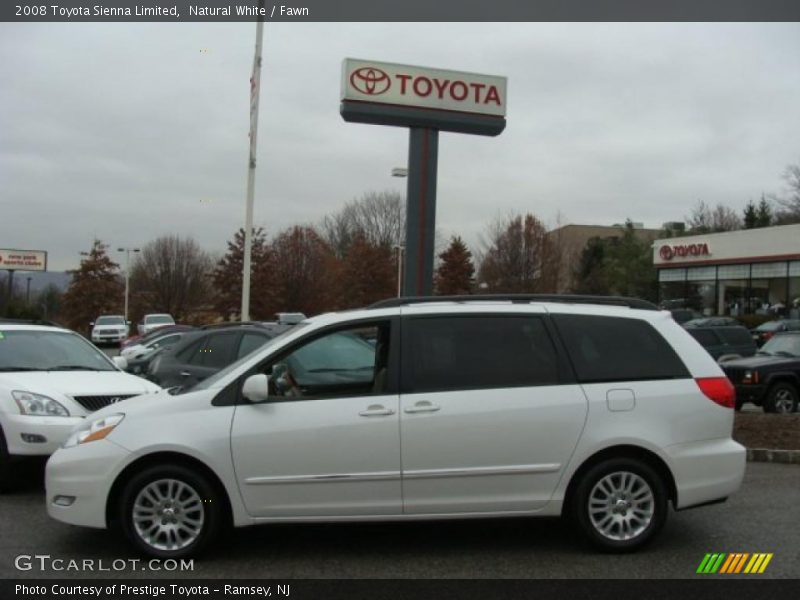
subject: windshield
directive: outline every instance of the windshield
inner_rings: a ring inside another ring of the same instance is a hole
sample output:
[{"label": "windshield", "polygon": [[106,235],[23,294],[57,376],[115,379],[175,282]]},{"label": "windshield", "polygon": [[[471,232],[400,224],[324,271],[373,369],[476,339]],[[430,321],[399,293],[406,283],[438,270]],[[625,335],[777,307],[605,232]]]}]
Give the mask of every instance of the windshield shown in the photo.
[{"label": "windshield", "polygon": [[174,324],[174,321],[171,316],[167,315],[156,315],[152,316],[148,316],[145,320],[147,324]]},{"label": "windshield", "polygon": [[782,354],[800,357],[800,335],[777,335],[769,340],[762,348],[760,352],[776,355]]},{"label": "windshield", "polygon": [[183,393],[211,388],[219,381],[235,371],[243,364],[252,361],[256,355],[262,356],[264,350],[272,347],[290,335],[307,326],[307,323],[301,323],[273,338],[268,341],[257,350],[243,357],[214,374],[195,385],[189,388],[181,390],[179,393]]},{"label": "windshield", "polygon": [[106,356],[85,340],[74,333],[51,331],[1,331],[0,336],[0,371],[8,372],[19,371],[70,370],[110,371],[117,370]]},{"label": "windshield", "polygon": [[95,325],[125,325],[125,321],[123,317],[119,316],[101,316],[96,320]]}]

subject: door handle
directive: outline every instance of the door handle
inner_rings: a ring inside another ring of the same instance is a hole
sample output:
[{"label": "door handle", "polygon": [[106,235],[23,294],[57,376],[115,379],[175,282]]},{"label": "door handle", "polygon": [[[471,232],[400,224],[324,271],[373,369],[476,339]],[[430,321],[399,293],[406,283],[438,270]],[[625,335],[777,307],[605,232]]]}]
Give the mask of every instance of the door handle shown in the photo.
[{"label": "door handle", "polygon": [[364,417],[381,416],[387,416],[392,415],[396,412],[381,405],[371,405],[365,410],[359,412],[359,415]]},{"label": "door handle", "polygon": [[439,411],[441,407],[430,402],[426,401],[420,401],[413,406],[405,408],[404,412],[409,414],[418,413],[426,413]]},{"label": "door handle", "polygon": [[191,377],[191,373],[187,371],[183,371],[179,374],[183,377]]}]

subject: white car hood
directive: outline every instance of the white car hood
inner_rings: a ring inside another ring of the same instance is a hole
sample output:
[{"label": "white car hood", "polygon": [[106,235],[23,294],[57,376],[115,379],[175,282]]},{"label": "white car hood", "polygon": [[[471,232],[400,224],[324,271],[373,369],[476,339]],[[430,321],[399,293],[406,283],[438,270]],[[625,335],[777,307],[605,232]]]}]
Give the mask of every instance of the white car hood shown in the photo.
[{"label": "white car hood", "polygon": [[119,371],[62,371],[12,372],[0,374],[0,385],[13,390],[26,391],[58,398],[59,395],[76,396],[109,395],[138,395],[160,390],[160,387],[142,378]]}]

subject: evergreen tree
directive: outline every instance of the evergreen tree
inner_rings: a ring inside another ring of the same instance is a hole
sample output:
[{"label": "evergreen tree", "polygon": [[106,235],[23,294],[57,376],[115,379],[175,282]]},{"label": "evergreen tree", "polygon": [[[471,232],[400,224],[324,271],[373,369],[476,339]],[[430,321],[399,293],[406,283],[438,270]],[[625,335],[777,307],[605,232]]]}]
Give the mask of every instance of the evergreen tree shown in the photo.
[{"label": "evergreen tree", "polygon": [[755,227],[761,228],[762,227],[768,227],[772,225],[773,219],[773,213],[771,205],[767,201],[763,194],[762,195],[761,200],[758,206],[756,213]]},{"label": "evergreen tree", "polygon": [[752,229],[758,227],[757,223],[758,219],[756,206],[751,199],[746,206],[744,210],[743,220],[743,224],[745,229]]},{"label": "evergreen tree", "polygon": [[454,235],[451,240],[449,247],[439,255],[441,262],[437,270],[435,280],[436,293],[440,295],[455,295],[471,293],[473,278],[475,271],[471,253],[460,237]]},{"label": "evergreen tree", "polygon": [[88,332],[90,323],[100,315],[110,313],[121,314],[124,301],[124,284],[118,274],[119,265],[111,260],[107,253],[107,246],[99,240],[95,239],[90,250],[81,261],[79,268],[68,272],[72,275],[72,280],[68,289],[63,296],[62,303],[63,316],[71,328],[77,331]]}]

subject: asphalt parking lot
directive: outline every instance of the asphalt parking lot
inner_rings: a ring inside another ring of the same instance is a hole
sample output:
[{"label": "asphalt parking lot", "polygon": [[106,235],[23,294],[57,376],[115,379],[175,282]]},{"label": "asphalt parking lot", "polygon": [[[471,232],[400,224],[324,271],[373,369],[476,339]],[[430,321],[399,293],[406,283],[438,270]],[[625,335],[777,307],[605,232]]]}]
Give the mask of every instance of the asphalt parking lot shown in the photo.
[{"label": "asphalt parking lot", "polygon": [[[120,570],[110,569],[115,561],[138,558],[120,538],[108,532],[68,526],[49,519],[45,513],[41,464],[28,470],[18,491],[0,495],[0,578],[95,577],[334,578],[656,578],[713,577],[694,573],[707,552],[769,552],[775,555],[764,574],[750,577],[797,577],[800,571],[800,466],[749,462],[743,489],[726,503],[672,514],[661,536],[645,550],[633,555],[606,555],[594,553],[564,524],[556,519],[479,520],[426,523],[264,526],[237,530],[227,536],[209,553],[195,560],[192,572],[145,571],[142,564]],[[18,571],[14,560],[21,555],[44,555],[65,560],[101,559],[109,572],[66,572],[40,568],[35,562],[30,570]]]}]

